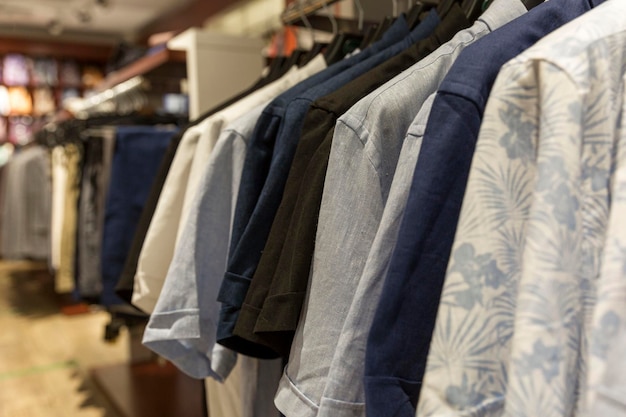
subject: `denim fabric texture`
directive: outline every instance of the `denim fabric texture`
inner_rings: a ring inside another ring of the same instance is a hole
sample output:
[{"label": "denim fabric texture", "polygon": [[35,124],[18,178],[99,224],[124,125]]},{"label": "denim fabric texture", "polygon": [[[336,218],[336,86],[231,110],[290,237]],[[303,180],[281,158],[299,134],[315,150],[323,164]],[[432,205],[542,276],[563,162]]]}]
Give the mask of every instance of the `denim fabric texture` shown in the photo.
[{"label": "denim fabric texture", "polygon": [[368,340],[366,355],[365,380],[367,415],[371,417],[384,415],[413,416],[419,395],[443,283],[465,189],[468,173],[486,102],[496,77],[502,65],[525,50],[547,34],[591,9],[593,5],[589,0],[551,0],[536,7],[524,15],[470,46],[463,51],[440,86],[428,121],[399,234]]},{"label": "denim fabric texture", "polygon": [[[235,336],[233,331],[248,288],[266,242],[272,222],[278,208],[290,167],[301,132],[304,119],[311,103],[316,99],[334,91],[397,54],[415,42],[428,36],[440,22],[436,12],[432,11],[425,20],[406,36],[399,41],[389,45],[387,32],[383,39],[352,58],[348,58],[337,65],[342,65],[360,57],[361,59],[351,63],[345,71],[329,72],[330,79],[300,93],[287,103],[284,119],[276,138],[274,150],[265,178],[265,182],[260,190],[252,188],[242,179],[239,196],[259,196],[239,240],[235,241],[235,230],[240,231],[237,213],[245,213],[240,219],[245,218],[247,212],[246,204],[241,205],[238,198],[233,234],[227,272],[218,297],[222,304],[218,329],[218,342],[245,354],[253,354],[259,357],[276,357],[276,353],[270,349],[263,350],[259,345]],[[366,53],[371,48],[382,50],[368,57]],[[336,67],[332,66],[319,75]],[[403,19],[399,19],[399,25]]]},{"label": "denim fabric texture", "polygon": [[111,169],[110,184],[106,203],[102,245],[102,290],[101,303],[106,306],[125,303],[115,294],[114,289],[120,277],[125,260],[132,241],[133,235],[156,173],[171,139],[177,133],[175,129],[146,126],[125,126],[117,128],[115,148]]}]

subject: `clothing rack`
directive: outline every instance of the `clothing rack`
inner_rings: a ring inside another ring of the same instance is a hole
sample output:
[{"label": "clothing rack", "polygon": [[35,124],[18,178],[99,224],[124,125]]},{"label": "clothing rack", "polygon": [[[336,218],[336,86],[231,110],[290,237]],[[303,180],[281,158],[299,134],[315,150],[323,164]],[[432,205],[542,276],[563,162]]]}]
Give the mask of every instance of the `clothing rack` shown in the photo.
[{"label": "clothing rack", "polygon": [[128,80],[88,98],[76,102],[69,105],[71,111],[80,119],[84,119],[95,114],[118,112],[119,113],[127,113],[139,110],[146,105],[148,100],[145,92],[150,89],[150,84],[147,79],[142,76],[136,76]]},{"label": "clothing rack", "polygon": [[301,2],[295,1],[288,5],[281,15],[281,19],[284,25],[291,25],[301,20],[303,15],[308,16],[324,8],[329,5],[336,3],[339,0],[308,0]]}]

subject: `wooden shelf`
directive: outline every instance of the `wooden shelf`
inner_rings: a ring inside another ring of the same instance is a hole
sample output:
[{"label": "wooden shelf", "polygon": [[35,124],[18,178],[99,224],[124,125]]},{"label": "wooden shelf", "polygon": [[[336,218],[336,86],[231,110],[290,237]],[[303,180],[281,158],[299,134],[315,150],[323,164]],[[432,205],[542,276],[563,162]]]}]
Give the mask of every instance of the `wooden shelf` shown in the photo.
[{"label": "wooden shelf", "polygon": [[139,75],[145,75],[158,68],[169,63],[185,64],[186,60],[186,53],[183,51],[175,51],[165,49],[141,58],[127,66],[108,75],[103,82],[96,87],[96,91],[103,91]]},{"label": "wooden shelf", "polygon": [[4,37],[0,37],[0,54],[15,53],[15,52],[31,56],[40,56],[51,57],[59,59],[74,59],[81,62],[86,62],[105,63],[113,50],[113,46],[99,45],[90,45],[51,41],[32,40]]}]

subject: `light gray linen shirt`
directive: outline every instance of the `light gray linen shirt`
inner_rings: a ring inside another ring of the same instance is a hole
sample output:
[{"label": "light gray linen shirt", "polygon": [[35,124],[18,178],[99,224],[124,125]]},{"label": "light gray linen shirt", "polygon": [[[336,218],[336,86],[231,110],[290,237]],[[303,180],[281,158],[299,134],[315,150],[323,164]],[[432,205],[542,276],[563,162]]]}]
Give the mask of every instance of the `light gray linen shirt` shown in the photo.
[{"label": "light gray linen shirt", "polygon": [[[380,284],[373,290],[366,289],[371,283],[361,280],[389,195],[407,130],[427,97],[434,93],[450,67],[464,47],[524,13],[526,9],[519,0],[496,0],[472,27],[459,32],[452,40],[360,101],[337,120],[320,211],[310,282],[303,311],[291,351],[290,360],[280,384],[275,401],[280,411],[287,416],[365,416],[363,385],[364,351],[374,308],[380,295]],[[382,254],[375,262],[385,262],[389,255]],[[368,280],[382,279],[368,272]],[[412,171],[409,163],[401,169]]]}]

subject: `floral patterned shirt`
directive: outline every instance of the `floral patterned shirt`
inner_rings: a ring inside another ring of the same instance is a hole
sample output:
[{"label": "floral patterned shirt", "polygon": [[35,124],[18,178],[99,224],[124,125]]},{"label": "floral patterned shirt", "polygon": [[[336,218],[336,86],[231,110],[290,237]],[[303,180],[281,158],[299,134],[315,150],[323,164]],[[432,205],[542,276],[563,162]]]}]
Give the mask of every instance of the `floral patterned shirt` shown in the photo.
[{"label": "floral patterned shirt", "polygon": [[607,231],[610,203],[610,183],[614,165],[616,127],[621,110],[623,77],[626,58],[626,2],[608,1],[549,35],[503,67],[489,97],[473,161],[432,340],[417,415],[422,416],[486,416],[545,417],[578,415],[584,406],[590,332]]}]

